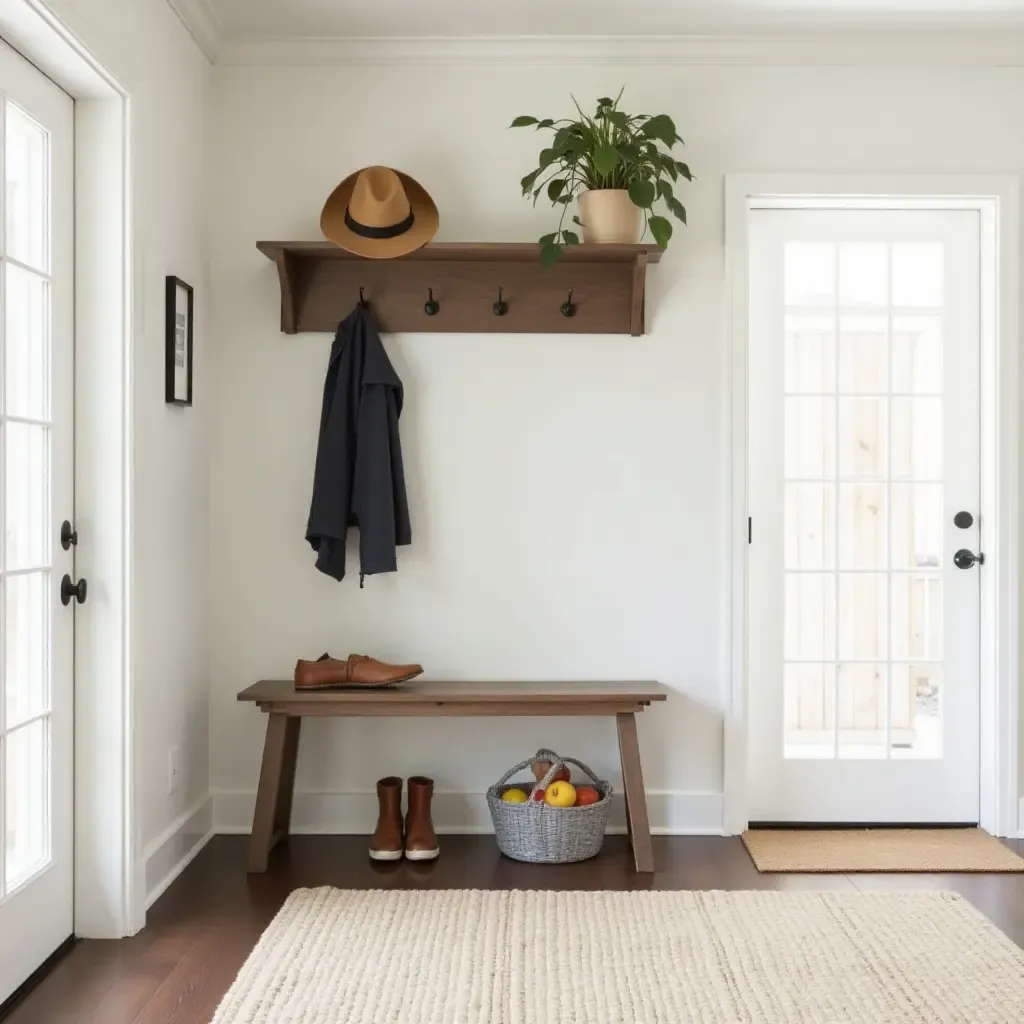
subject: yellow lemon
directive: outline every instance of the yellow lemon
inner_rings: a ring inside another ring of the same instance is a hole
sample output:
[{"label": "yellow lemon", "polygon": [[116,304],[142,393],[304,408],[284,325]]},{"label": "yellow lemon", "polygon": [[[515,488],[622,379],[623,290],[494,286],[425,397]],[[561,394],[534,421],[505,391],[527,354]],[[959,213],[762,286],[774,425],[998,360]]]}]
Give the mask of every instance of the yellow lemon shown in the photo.
[{"label": "yellow lemon", "polygon": [[522,803],[527,802],[528,798],[526,793],[522,789],[514,788],[504,792],[502,796],[502,801],[510,803]]},{"label": "yellow lemon", "polygon": [[549,806],[566,808],[574,806],[576,801],[576,789],[571,783],[564,781],[550,783],[545,794],[545,801]]}]

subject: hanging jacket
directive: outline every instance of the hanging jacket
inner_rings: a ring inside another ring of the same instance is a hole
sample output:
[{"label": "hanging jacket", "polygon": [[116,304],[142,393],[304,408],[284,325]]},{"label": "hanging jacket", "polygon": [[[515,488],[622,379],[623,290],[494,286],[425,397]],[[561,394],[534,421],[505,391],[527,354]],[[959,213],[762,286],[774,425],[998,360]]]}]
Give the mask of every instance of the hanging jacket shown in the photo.
[{"label": "hanging jacket", "polygon": [[311,505],[306,536],[317,555],[316,567],[339,582],[345,575],[346,532],[350,526],[358,526],[360,542],[360,583],[364,575],[397,571],[396,546],[411,544],[411,530],[404,478],[398,423],[403,404],[403,386],[388,358],[369,312],[358,305],[340,324],[332,346],[325,384]]}]

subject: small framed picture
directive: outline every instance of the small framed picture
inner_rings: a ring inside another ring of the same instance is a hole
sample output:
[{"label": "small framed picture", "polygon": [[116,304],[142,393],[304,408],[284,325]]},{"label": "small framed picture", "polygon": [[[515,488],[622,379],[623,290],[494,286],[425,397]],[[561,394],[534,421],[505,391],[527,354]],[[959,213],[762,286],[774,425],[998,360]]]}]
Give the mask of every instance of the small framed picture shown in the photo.
[{"label": "small framed picture", "polygon": [[166,371],[165,402],[188,407],[192,405],[193,371],[193,309],[194,299],[192,287],[174,276],[167,276],[166,281]]}]

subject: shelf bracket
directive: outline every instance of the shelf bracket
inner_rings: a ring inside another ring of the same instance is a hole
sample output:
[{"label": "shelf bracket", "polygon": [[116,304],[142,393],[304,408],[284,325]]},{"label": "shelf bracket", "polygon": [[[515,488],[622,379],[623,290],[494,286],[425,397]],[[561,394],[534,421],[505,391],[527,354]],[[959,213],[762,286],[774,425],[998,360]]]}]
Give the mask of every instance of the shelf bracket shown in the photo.
[{"label": "shelf bracket", "polygon": [[632,296],[630,326],[630,336],[643,336],[645,329],[645,281],[648,261],[645,253],[636,254],[633,267]]},{"label": "shelf bracket", "polygon": [[281,329],[284,334],[297,334],[296,300],[297,290],[296,256],[283,249],[278,249],[275,261],[279,275],[281,291]]}]

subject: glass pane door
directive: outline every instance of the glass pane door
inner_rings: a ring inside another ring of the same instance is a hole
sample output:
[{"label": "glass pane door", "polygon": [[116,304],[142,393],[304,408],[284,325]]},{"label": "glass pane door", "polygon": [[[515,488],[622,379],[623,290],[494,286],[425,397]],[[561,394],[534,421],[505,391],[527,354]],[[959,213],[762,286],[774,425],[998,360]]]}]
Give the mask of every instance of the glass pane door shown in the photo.
[{"label": "glass pane door", "polygon": [[6,45],[0,42],[0,1002],[4,1001],[73,931],[73,611],[60,603],[61,578],[74,573],[74,554],[60,545],[60,521],[73,518],[74,311],[73,302],[73,102],[64,92]]},{"label": "glass pane door", "polygon": [[3,466],[0,511],[0,619],[3,625],[4,658],[0,661],[0,778],[0,819],[3,823],[2,870],[0,874],[0,898],[24,884],[49,864],[51,856],[51,716],[53,707],[51,649],[53,575],[51,521],[50,259],[50,143],[49,132],[9,97],[4,102],[4,176],[5,226],[1,256],[3,388],[0,397],[0,456]]},{"label": "glass pane door", "polygon": [[[978,213],[958,210],[756,210],[751,217],[750,284],[750,511],[754,525],[749,564],[751,820],[825,822],[977,822],[980,568],[957,568],[957,551],[980,547],[980,242]],[[955,525],[957,512],[971,512],[970,527]]]}]

